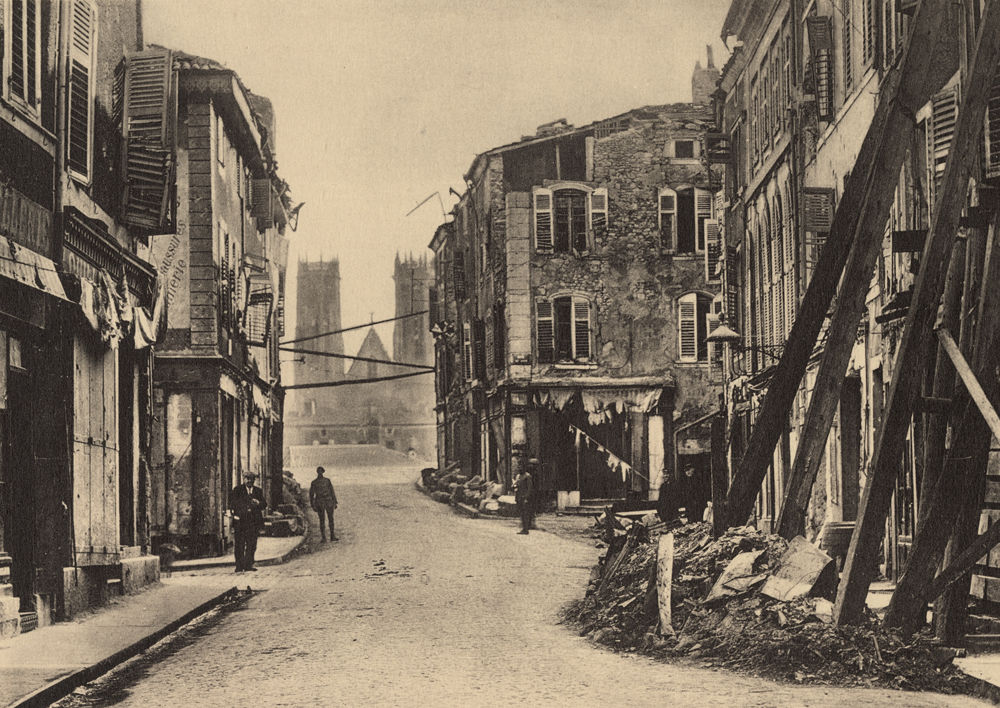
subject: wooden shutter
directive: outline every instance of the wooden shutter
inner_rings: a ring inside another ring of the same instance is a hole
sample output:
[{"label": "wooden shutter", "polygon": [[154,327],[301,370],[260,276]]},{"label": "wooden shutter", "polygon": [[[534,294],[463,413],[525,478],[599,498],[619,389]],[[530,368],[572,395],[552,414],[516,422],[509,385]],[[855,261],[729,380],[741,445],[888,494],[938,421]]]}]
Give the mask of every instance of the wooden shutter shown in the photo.
[{"label": "wooden shutter", "polygon": [[852,36],[855,30],[852,21],[852,10],[853,0],[845,0],[842,7],[842,60],[844,79],[845,95],[849,95],[853,88],[853,65]]},{"label": "wooden shutter", "polygon": [[273,192],[270,178],[252,179],[252,197],[251,216],[257,218],[258,229],[262,230],[273,227],[273,215],[272,196]]},{"label": "wooden shutter", "polygon": [[927,142],[928,192],[928,203],[930,216],[934,215],[937,197],[943,177],[957,120],[959,103],[958,87],[954,86],[935,95],[931,100],[931,115],[927,122],[926,138]]},{"label": "wooden shutter", "polygon": [[591,229],[593,236],[591,239],[591,246],[596,238],[602,237],[607,234],[608,218],[608,193],[606,188],[598,188],[593,191],[590,196],[590,211]]},{"label": "wooden shutter", "polygon": [[90,177],[93,128],[93,59],[97,25],[96,11],[88,0],[71,0],[71,22],[69,44],[69,75],[67,103],[69,112],[67,124],[66,146],[67,164],[72,174],[85,179]]},{"label": "wooden shutter", "polygon": [[428,298],[429,322],[432,327],[443,319],[440,314],[439,297],[439,292],[437,287],[430,287],[428,290]]},{"label": "wooden shutter", "polygon": [[818,117],[824,121],[831,121],[833,117],[833,94],[834,90],[833,77],[833,47],[831,21],[829,16],[815,16],[807,19],[807,24],[813,68]]},{"label": "wooden shutter", "polygon": [[990,179],[1000,178],[1000,69],[994,75],[990,91],[986,113],[985,142],[985,153],[986,157],[985,170],[985,178]]},{"label": "wooden shutter", "polygon": [[534,209],[535,247],[537,251],[544,251],[551,252],[553,247],[553,194],[551,190],[536,187],[533,191]]},{"label": "wooden shutter", "polygon": [[[10,57],[9,72],[3,96],[17,100],[36,117],[39,109],[39,69],[40,5],[38,0],[11,0],[9,7],[11,12],[10,23],[11,36],[7,42],[7,51]],[[4,29],[0,25],[0,33]]]},{"label": "wooden shutter", "polygon": [[455,251],[453,255],[453,268],[454,290],[456,299],[461,300],[465,299],[467,294],[465,265],[464,256],[464,251]]},{"label": "wooden shutter", "polygon": [[697,362],[698,347],[697,342],[697,295],[693,293],[678,299],[678,323],[679,353],[681,362]]},{"label": "wooden shutter", "polygon": [[677,195],[675,191],[668,187],[661,187],[658,195],[659,207],[659,221],[660,247],[666,250],[673,251],[676,247],[676,225]]},{"label": "wooden shutter", "polygon": [[828,233],[832,227],[834,212],[833,202],[834,190],[823,188],[805,188],[803,195],[804,204],[805,230],[816,233]]},{"label": "wooden shutter", "polygon": [[[723,310],[723,294],[718,294],[713,300],[709,311],[706,315],[706,333],[710,334],[721,324],[721,314]],[[723,345],[721,342],[708,342],[709,350],[709,361],[717,363],[722,363]]]},{"label": "wooden shutter", "polygon": [[551,301],[539,299],[536,303],[536,333],[539,363],[551,363],[555,356],[555,340],[553,310]]},{"label": "wooden shutter", "polygon": [[588,301],[581,299],[574,298],[573,303],[574,335],[574,358],[578,360],[583,359],[589,359],[591,350],[590,343],[590,305]]},{"label": "wooden shutter", "polygon": [[123,191],[123,205],[122,218],[125,223],[150,229],[162,229],[166,222],[171,174],[172,132],[170,103],[172,67],[172,56],[169,50],[151,50],[126,56],[122,126],[125,148],[123,152],[125,187]]},{"label": "wooden shutter", "polygon": [[696,249],[699,253],[705,250],[706,243],[705,222],[712,217],[713,198],[711,192],[698,188],[694,188],[695,210],[695,222],[697,243]]},{"label": "wooden shutter", "polygon": [[480,381],[485,381],[486,377],[486,325],[483,319],[475,319],[472,324],[472,345],[473,367],[473,378]]},{"label": "wooden shutter", "polygon": [[722,244],[718,219],[708,219],[704,222],[704,226],[706,241],[705,260],[706,274],[706,280],[710,282],[719,282],[721,275],[720,268],[722,253]]},{"label": "wooden shutter", "polygon": [[467,381],[471,381],[473,377],[473,357],[472,346],[471,325],[468,323],[463,323],[463,378]]}]

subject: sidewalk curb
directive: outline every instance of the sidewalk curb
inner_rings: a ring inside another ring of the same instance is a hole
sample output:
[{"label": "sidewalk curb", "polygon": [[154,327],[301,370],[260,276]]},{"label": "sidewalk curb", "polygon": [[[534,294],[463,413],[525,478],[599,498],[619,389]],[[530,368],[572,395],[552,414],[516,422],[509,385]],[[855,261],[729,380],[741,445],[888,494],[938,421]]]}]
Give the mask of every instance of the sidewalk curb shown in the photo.
[{"label": "sidewalk curb", "polygon": [[[449,503],[448,506],[454,510],[471,518],[481,519],[496,518],[503,518],[498,514],[484,514],[471,506],[463,503]],[[430,498],[432,493],[424,486],[419,478],[414,481],[414,488],[421,492],[426,496]]]},{"label": "sidewalk curb", "polygon": [[118,665],[144,651],[168,635],[176,631],[182,626],[226,601],[237,596],[240,591],[234,587],[227,590],[129,646],[105,658],[90,666],[73,672],[9,704],[8,708],[43,708],[65,697],[77,688],[103,675]]},{"label": "sidewalk curb", "polygon": [[[182,572],[190,570],[197,570],[233,567],[235,562],[208,558],[195,561],[184,561],[185,565],[172,565],[171,572]],[[280,555],[268,558],[255,560],[254,565],[263,567],[283,564],[302,549],[305,543],[307,532],[299,536],[299,542],[292,548]]]}]

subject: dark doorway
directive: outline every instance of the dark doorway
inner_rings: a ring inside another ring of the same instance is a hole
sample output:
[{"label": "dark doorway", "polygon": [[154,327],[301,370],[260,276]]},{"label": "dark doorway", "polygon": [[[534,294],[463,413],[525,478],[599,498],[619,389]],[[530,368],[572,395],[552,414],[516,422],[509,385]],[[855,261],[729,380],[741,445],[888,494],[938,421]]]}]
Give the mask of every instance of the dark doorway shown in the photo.
[{"label": "dark doorway", "polygon": [[35,473],[32,449],[32,412],[29,375],[12,367],[8,380],[8,407],[6,411],[7,424],[3,441],[3,479],[6,492],[4,500],[7,512],[4,516],[4,533],[7,549],[12,558],[11,579],[14,595],[21,599],[21,612],[34,611],[35,525]]}]

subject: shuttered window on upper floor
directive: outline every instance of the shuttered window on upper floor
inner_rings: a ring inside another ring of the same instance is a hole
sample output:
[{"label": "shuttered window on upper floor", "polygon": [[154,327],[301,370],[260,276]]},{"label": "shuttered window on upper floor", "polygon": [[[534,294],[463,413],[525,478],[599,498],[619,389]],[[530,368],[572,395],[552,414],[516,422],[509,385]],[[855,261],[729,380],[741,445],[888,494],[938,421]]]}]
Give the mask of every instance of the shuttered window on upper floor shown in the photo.
[{"label": "shuttered window on upper floor", "polygon": [[591,304],[586,298],[579,296],[565,296],[552,299],[540,299],[536,301],[536,343],[539,363],[584,363],[590,360],[592,348]]},{"label": "shuttered window on upper floor", "polygon": [[97,35],[97,9],[90,0],[71,0],[70,14],[67,99],[68,115],[66,141],[67,162],[71,175],[80,180],[89,182],[92,169],[94,73]]},{"label": "shuttered window on upper floor", "polygon": [[4,44],[4,80],[3,95],[5,99],[16,105],[34,119],[39,118],[41,97],[41,31],[40,0],[8,0],[4,5],[3,29],[6,40]]},{"label": "shuttered window on upper floor", "polygon": [[533,221],[536,252],[569,253],[584,254],[594,250],[596,239],[607,234],[608,220],[608,199],[607,190],[603,188],[588,191],[570,188],[552,190],[536,186],[533,190]]},{"label": "shuttered window on upper floor", "polygon": [[929,213],[933,217],[957,121],[959,104],[959,92],[957,84],[934,95],[930,101],[931,114],[926,124],[926,157]]},{"label": "shuttered window on upper floor", "polygon": [[172,53],[168,50],[148,50],[126,56],[121,69],[123,77],[119,84],[125,96],[120,100],[125,159],[122,219],[127,224],[154,230],[165,229],[168,213],[172,171],[173,127],[169,110],[172,84]]}]

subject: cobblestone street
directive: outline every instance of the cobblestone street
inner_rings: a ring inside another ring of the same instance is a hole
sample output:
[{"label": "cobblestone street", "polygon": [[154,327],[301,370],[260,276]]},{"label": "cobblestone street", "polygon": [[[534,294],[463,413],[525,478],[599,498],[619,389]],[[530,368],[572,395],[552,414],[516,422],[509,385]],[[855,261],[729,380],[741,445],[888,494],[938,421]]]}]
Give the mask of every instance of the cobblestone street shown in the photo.
[{"label": "cobblestone street", "polygon": [[[582,595],[599,552],[584,534],[536,532],[520,537],[514,519],[486,520],[465,518],[414,490],[412,471],[331,474],[340,502],[336,520],[339,542],[317,545],[315,551],[286,564],[239,575],[207,571],[183,579],[186,583],[248,586],[259,592],[238,610],[221,616],[201,633],[201,637],[140,669],[127,664],[117,670],[117,689],[105,679],[59,705],[179,706],[591,706],[600,705],[657,706],[961,706],[986,705],[965,697],[779,685],[693,666],[668,665],[600,649],[558,622],[560,606]],[[540,525],[563,523],[558,518],[542,517]]]}]

